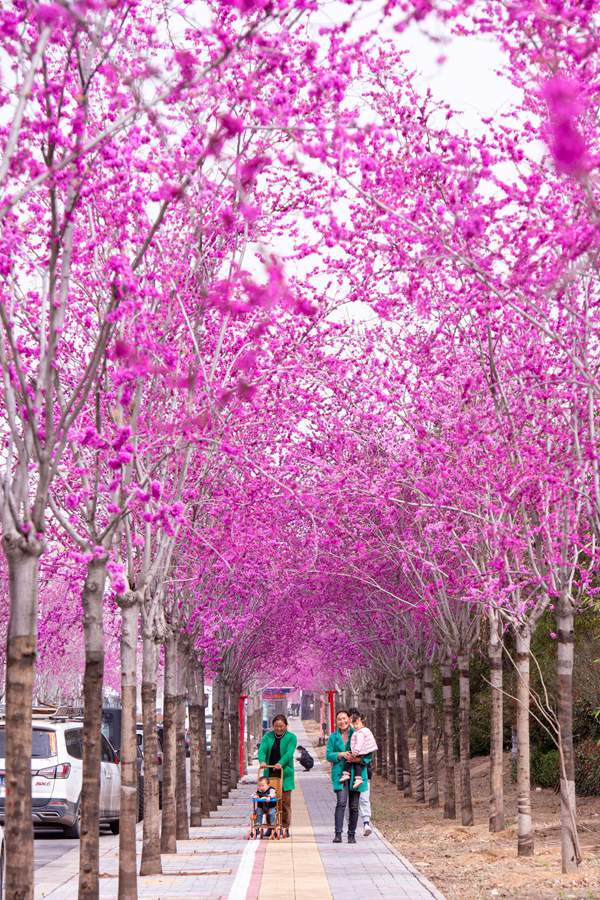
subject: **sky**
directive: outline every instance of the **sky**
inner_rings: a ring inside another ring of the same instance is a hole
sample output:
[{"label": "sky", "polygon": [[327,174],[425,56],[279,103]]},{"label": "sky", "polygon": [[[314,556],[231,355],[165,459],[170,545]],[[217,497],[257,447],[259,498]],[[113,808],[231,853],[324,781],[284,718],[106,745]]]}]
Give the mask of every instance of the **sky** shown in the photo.
[{"label": "sky", "polygon": [[[397,36],[398,45],[407,50],[411,65],[420,75],[420,82],[431,89],[436,97],[449,103],[451,107],[463,113],[461,119],[470,132],[479,132],[482,126],[481,117],[498,115],[519,99],[516,89],[504,77],[497,74],[497,70],[503,65],[503,55],[493,40],[474,37],[449,37],[448,43],[440,44],[435,42],[419,28],[413,27],[403,34]],[[444,34],[439,27],[430,31],[438,36]],[[436,60],[442,55],[446,57],[446,61],[440,65]]]},{"label": "sky", "polygon": [[[423,86],[430,87],[438,99],[447,101],[454,109],[464,112],[463,121],[469,130],[481,130],[481,116],[494,116],[518,97],[514,88],[495,72],[503,63],[502,54],[492,38],[454,36],[447,25],[432,15],[419,23],[414,23],[402,33],[397,33],[393,27],[397,19],[393,16],[382,16],[384,0],[367,0],[356,17],[350,33],[354,35],[375,30],[380,38],[392,40],[397,48],[408,51],[408,67],[420,73]],[[348,17],[349,6],[339,0],[321,0],[318,11],[311,15],[310,23],[316,41],[320,24],[331,25]],[[442,65],[437,62],[441,55],[447,59]]]}]

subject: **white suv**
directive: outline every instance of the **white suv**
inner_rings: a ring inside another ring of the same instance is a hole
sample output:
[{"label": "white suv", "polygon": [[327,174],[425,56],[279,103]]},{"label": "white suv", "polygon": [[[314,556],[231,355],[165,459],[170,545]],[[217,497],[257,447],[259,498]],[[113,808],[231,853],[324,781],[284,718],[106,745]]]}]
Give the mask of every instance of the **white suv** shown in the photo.
[{"label": "white suv", "polygon": [[[62,826],[67,837],[76,838],[80,837],[80,804],[82,785],[83,723],[79,721],[50,719],[34,719],[32,737],[32,817],[35,826]],[[114,834],[119,832],[120,798],[120,772],[117,755],[107,739],[102,734],[100,793],[100,821],[109,824]],[[5,796],[5,722],[0,722],[0,822],[4,825]]]}]

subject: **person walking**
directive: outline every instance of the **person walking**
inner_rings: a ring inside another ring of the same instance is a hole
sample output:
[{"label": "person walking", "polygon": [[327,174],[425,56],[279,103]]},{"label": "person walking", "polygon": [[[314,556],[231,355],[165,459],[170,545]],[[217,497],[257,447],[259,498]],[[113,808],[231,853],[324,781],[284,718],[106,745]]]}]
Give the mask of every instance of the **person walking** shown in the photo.
[{"label": "person walking", "polygon": [[[372,761],[367,765],[367,773],[368,779],[366,789],[360,793],[359,804],[359,816],[363,823],[363,836],[368,838],[372,833],[371,818],[372,814],[370,794],[372,771]],[[355,707],[349,709],[349,714],[351,721],[356,717],[362,717],[360,711]]]},{"label": "person walking", "polygon": [[295,788],[294,763],[294,754],[297,744],[297,736],[288,730],[288,721],[285,715],[279,714],[273,718],[272,723],[273,728],[264,735],[258,749],[259,771],[260,777],[261,769],[265,770],[270,779],[282,778],[282,835],[285,839],[290,836],[291,819],[292,813],[291,798],[292,792]]},{"label": "person walking", "polygon": [[363,836],[367,837],[372,834],[371,817],[372,813],[371,806],[370,793],[372,770],[372,765],[371,763],[366,767],[368,779],[366,783],[366,788],[359,796],[359,814],[363,822]]},{"label": "person walking", "polygon": [[[360,796],[366,791],[369,785],[367,774],[367,767],[371,760],[371,755],[366,755],[362,758],[354,757],[350,750],[350,741],[353,731],[350,722],[350,718],[347,710],[339,710],[336,717],[336,728],[331,734],[327,742],[326,755],[327,760],[332,764],[331,775],[333,789],[336,795],[336,804],[334,816],[335,835],[333,839],[333,843],[341,843],[346,809],[349,809],[347,843],[356,843],[356,829],[358,821]],[[345,761],[355,763],[361,770],[362,781],[357,788],[353,789],[349,781],[344,782],[340,780],[344,770]]]}]

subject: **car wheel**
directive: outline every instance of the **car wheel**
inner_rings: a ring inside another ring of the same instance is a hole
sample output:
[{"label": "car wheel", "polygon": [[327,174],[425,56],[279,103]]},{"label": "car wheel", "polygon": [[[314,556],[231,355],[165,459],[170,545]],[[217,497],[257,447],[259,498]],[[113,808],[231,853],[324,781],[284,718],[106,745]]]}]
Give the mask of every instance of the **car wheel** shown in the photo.
[{"label": "car wheel", "polygon": [[75,821],[72,825],[63,827],[63,831],[65,838],[74,839],[80,839],[81,833],[81,822],[80,799],[77,804]]},{"label": "car wheel", "polygon": [[120,830],[120,820],[118,819],[110,822],[109,825],[111,831],[114,835],[118,835]]}]

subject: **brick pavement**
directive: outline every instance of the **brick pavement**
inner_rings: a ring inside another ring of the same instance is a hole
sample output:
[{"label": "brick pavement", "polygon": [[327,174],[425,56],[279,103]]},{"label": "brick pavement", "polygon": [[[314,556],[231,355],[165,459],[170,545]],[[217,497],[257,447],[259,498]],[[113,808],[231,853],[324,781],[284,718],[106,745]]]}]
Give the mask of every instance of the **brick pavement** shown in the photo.
[{"label": "brick pavement", "polygon": [[[162,855],[163,875],[138,878],[138,897],[156,900],[185,897],[224,900],[232,888],[242,856],[249,843],[245,840],[250,806],[249,797],[253,789],[252,785],[240,785],[210,818],[204,821],[201,828],[190,828],[190,841],[178,841],[178,855]],[[35,900],[76,900],[79,852],[77,848],[35,871]],[[117,900],[118,837],[102,840],[100,864],[100,900]],[[138,855],[141,855],[141,824],[138,828]]]},{"label": "brick pavement", "polygon": [[[293,809],[291,839],[279,841],[269,841],[267,846],[261,874],[259,889],[256,893],[257,900],[279,900],[282,896],[288,900],[331,900],[331,893],[309,814],[301,784],[297,782],[297,787],[293,796]],[[246,900],[255,900],[252,895]]]},{"label": "brick pavement", "polygon": [[[172,898],[209,898],[217,900],[346,900],[349,896],[367,900],[443,900],[442,895],[376,832],[366,840],[358,831],[356,845],[332,845],[334,799],[329,778],[329,768],[316,761],[314,769],[308,773],[297,771],[297,788],[293,802],[292,839],[280,842],[250,841],[246,839],[251,797],[256,780],[256,768],[251,769],[249,775],[200,828],[190,829],[190,841],[178,841],[178,855],[163,855],[163,876],[138,878],[138,897],[165,900]],[[77,900],[78,847],[36,870],[35,900]],[[100,900],[117,900],[118,837],[102,838],[101,859]],[[310,749],[311,742],[299,720],[294,718],[289,724],[301,743]],[[141,824],[138,828],[138,853],[141,853]]]},{"label": "brick pavement", "polygon": [[[300,774],[299,780],[312,823],[316,842],[320,852],[333,900],[347,900],[349,894],[365,900],[384,898],[397,900],[444,900],[440,892],[388,843],[376,829],[370,837],[363,839],[360,827],[357,832],[357,845],[332,845],[335,799],[330,780],[329,766],[320,764],[313,749],[316,764],[312,772]],[[312,749],[311,741],[298,719],[293,721],[293,729],[302,745]]]}]

